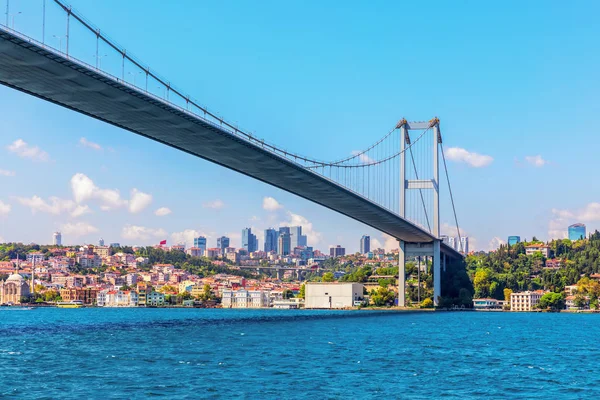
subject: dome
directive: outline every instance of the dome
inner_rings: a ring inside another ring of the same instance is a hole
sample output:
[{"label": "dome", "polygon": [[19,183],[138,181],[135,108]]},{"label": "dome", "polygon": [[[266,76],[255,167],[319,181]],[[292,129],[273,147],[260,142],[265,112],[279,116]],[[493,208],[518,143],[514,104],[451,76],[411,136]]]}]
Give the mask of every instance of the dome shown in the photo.
[{"label": "dome", "polygon": [[14,282],[16,281],[21,282],[23,281],[23,277],[19,274],[18,273],[14,273],[7,278],[6,282]]}]

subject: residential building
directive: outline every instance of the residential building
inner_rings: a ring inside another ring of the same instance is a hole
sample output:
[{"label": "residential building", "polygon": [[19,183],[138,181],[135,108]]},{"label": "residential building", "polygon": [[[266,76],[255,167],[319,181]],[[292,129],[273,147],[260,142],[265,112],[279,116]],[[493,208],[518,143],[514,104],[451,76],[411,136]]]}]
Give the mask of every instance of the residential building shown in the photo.
[{"label": "residential building", "polygon": [[544,293],[541,291],[526,291],[524,292],[512,293],[510,299],[510,311],[531,311],[535,309],[541,298]]},{"label": "residential building", "polygon": [[581,223],[575,223],[577,224],[570,225],[568,228],[568,236],[570,240],[575,241],[583,239],[587,238],[586,237],[586,225]]},{"label": "residential building", "polygon": [[258,250],[258,244],[256,236],[252,233],[251,228],[244,228],[242,231],[242,247],[247,251],[250,253]]},{"label": "residential building", "polygon": [[224,250],[225,249],[217,248],[207,248],[205,254],[206,252],[205,256],[209,258],[216,258],[222,255],[222,253]]},{"label": "residential building", "polygon": [[200,257],[204,255],[204,253],[205,249],[202,249],[198,247],[192,247],[188,249],[187,248],[186,253],[189,255],[193,257]]},{"label": "residential building", "polygon": [[151,292],[146,294],[146,306],[164,306],[165,304],[165,295],[162,293],[154,291]]},{"label": "residential building", "polygon": [[520,236],[509,236],[508,238],[508,242],[507,242],[509,246],[512,246],[518,243],[520,243]]},{"label": "residential building", "polygon": [[535,243],[524,247],[526,251],[526,255],[532,255],[536,253],[537,252],[541,252],[542,255],[547,259],[550,255],[550,247],[542,243]]},{"label": "residential building", "polygon": [[365,254],[370,252],[370,236],[366,235],[364,235],[361,237],[360,244],[360,252],[361,254]]},{"label": "residential building", "polygon": [[363,293],[364,285],[359,283],[353,283],[349,282],[337,283],[309,282],[305,284],[305,308],[340,309],[353,307],[356,302],[363,301]]},{"label": "residential building", "polygon": [[227,247],[230,247],[230,240],[228,237],[224,236],[217,238],[217,248],[221,249],[221,255],[224,255],[224,252]]},{"label": "residential building", "polygon": [[185,244],[177,244],[172,246],[171,246],[170,250],[173,251],[178,251],[185,252]]},{"label": "residential building", "polygon": [[44,253],[38,252],[34,252],[36,253],[28,253],[26,256],[26,260],[27,262],[35,265],[36,264],[40,264],[44,261],[45,257]]},{"label": "residential building", "polygon": [[234,251],[232,252],[227,252],[226,254],[226,258],[230,261],[235,264],[239,264],[239,260],[240,260],[239,254]]},{"label": "residential building", "polygon": [[206,250],[207,246],[207,241],[206,237],[202,236],[200,236],[195,238],[194,239],[194,243],[193,247],[196,248],[201,249],[203,253]]},{"label": "residential building", "polygon": [[278,238],[278,233],[275,229],[269,228],[264,231],[264,251],[267,253],[273,252],[277,252]]},{"label": "residential building", "polygon": [[503,303],[502,301],[495,299],[487,298],[484,298],[480,299],[473,299],[473,306],[475,310],[483,310],[502,309]]},{"label": "residential building", "polygon": [[577,294],[578,286],[579,285],[566,285],[564,289],[565,292],[567,296],[572,296],[576,294]]},{"label": "residential building", "polygon": [[345,248],[341,247],[341,245],[337,245],[336,247],[331,247],[330,250],[330,256],[333,257],[337,257],[344,256],[345,254]]},{"label": "residential building", "polygon": [[61,288],[60,291],[60,295],[63,301],[67,302],[74,301],[80,301],[87,305],[92,305],[96,302],[98,293],[98,289],[94,288]]},{"label": "residential building", "polygon": [[96,246],[94,249],[94,253],[98,255],[98,256],[102,258],[109,257],[110,253],[110,248],[109,246],[99,245],[101,246]]},{"label": "residential building", "polygon": [[291,237],[290,233],[287,233],[283,232],[285,233],[280,233],[280,235],[278,241],[278,254],[281,256],[285,256],[290,254],[292,249],[291,246]]},{"label": "residential building", "polygon": [[62,236],[61,232],[57,232],[59,231],[53,233],[53,245],[58,246],[62,246]]}]

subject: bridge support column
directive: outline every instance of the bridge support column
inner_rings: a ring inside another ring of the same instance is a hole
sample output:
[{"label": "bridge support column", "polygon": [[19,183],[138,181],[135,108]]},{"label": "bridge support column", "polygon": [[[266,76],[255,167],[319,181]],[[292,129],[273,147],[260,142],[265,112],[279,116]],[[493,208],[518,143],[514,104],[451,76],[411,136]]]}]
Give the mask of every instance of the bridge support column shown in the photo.
[{"label": "bridge support column", "polygon": [[440,240],[434,240],[433,245],[433,256],[432,258],[434,295],[434,306],[439,306],[439,302],[441,298],[441,259]]},{"label": "bridge support column", "polygon": [[406,259],[405,254],[405,242],[399,239],[399,247],[398,258],[399,256],[398,264],[399,268],[398,285],[398,307],[406,307],[405,296],[406,291],[405,272],[405,263]]},{"label": "bridge support column", "polygon": [[277,278],[278,280],[282,280],[283,279],[284,271],[280,269],[278,269],[277,272]]}]

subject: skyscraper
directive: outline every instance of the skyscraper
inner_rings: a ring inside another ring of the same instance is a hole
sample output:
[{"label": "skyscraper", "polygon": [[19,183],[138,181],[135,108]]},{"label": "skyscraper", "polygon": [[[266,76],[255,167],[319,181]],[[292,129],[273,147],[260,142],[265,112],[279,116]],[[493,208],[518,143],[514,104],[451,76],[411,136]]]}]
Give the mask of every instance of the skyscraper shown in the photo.
[{"label": "skyscraper", "polygon": [[277,252],[278,238],[278,233],[279,232],[274,229],[270,228],[264,231],[264,251],[268,253],[272,251]]},{"label": "skyscraper", "polygon": [[370,236],[366,235],[363,235],[360,241],[360,253],[363,254],[370,252]]},{"label": "skyscraper", "polygon": [[53,233],[53,245],[57,246],[61,246],[62,244],[62,237],[61,232],[57,232],[59,231]]},{"label": "skyscraper", "polygon": [[207,242],[206,237],[202,236],[198,236],[200,237],[194,238],[194,243],[193,247],[201,249],[203,255],[206,248]]},{"label": "skyscraper", "polygon": [[221,251],[221,255],[223,255],[225,254],[225,250],[228,246],[229,248],[230,239],[227,237],[223,236],[218,238],[217,239],[217,249],[218,247]]},{"label": "skyscraper", "polygon": [[242,247],[250,253],[250,252],[254,252],[258,250],[257,240],[256,235],[252,234],[251,228],[244,228],[242,231]]},{"label": "skyscraper", "polygon": [[511,246],[516,245],[514,244],[520,243],[520,236],[509,236],[508,239],[508,245]]},{"label": "skyscraper", "polygon": [[458,250],[456,244],[456,238],[451,236],[452,237],[448,237],[448,245],[453,249]]},{"label": "skyscraper", "polygon": [[100,238],[98,242],[99,247],[100,246],[104,246],[104,242],[105,243],[103,238]]},{"label": "skyscraper", "polygon": [[335,257],[344,256],[345,254],[345,248],[341,247],[341,245],[337,245],[336,247],[331,247],[330,250],[330,255],[331,257]]},{"label": "skyscraper", "polygon": [[292,249],[291,248],[291,235],[288,233],[284,233],[279,234],[278,243],[278,254],[281,256],[285,256],[290,254]]},{"label": "skyscraper", "polygon": [[307,245],[307,236],[302,234],[302,226],[295,226],[289,228],[290,232],[291,242],[291,246],[290,246],[292,251],[297,247],[306,247]]},{"label": "skyscraper", "polygon": [[586,238],[586,225],[581,223],[577,223],[568,227],[568,236],[570,240],[574,241],[584,239]]},{"label": "skyscraper", "polygon": [[465,255],[469,253],[469,242],[468,237],[464,236],[462,237],[460,237],[460,246],[459,251],[462,251]]}]

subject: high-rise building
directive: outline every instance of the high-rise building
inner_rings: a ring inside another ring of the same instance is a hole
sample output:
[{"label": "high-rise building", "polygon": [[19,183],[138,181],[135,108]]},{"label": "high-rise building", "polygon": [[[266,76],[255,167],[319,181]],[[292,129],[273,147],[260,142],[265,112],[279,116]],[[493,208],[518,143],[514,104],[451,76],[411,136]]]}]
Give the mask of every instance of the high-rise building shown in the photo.
[{"label": "high-rise building", "polygon": [[520,236],[509,236],[508,239],[508,245],[511,246],[516,245],[514,244],[520,243]]},{"label": "high-rise building", "polygon": [[207,245],[207,241],[206,237],[202,236],[201,236],[194,238],[194,243],[193,247],[196,248],[201,249],[203,254],[206,249]]},{"label": "high-rise building", "polygon": [[59,231],[53,233],[53,245],[57,246],[61,246],[62,244],[62,237],[61,232],[57,232]]},{"label": "high-rise building", "polygon": [[341,247],[341,245],[337,245],[336,247],[331,247],[330,250],[330,255],[331,257],[335,257],[344,256],[345,254],[345,248]]},{"label": "high-rise building", "polygon": [[279,232],[274,229],[270,228],[264,231],[264,251],[268,253],[272,251],[277,252],[278,238],[278,233]]},{"label": "high-rise building", "polygon": [[469,238],[465,236],[461,236],[463,237],[460,237],[460,246],[459,251],[463,252],[464,254],[468,254],[469,252]]},{"label": "high-rise building", "polygon": [[568,228],[568,236],[570,240],[574,241],[584,239],[586,238],[586,225],[581,223],[575,223],[577,224],[570,225]]},{"label": "high-rise building", "polygon": [[453,249],[458,250],[456,244],[456,238],[454,237],[448,237],[448,245]]},{"label": "high-rise building", "polygon": [[250,252],[254,252],[258,250],[258,245],[256,235],[252,234],[251,228],[244,228],[242,231],[242,247],[250,253]]},{"label": "high-rise building", "polygon": [[449,237],[446,235],[440,235],[440,238],[444,244],[449,245]]},{"label": "high-rise building", "polygon": [[221,251],[221,255],[225,254],[225,250],[228,246],[229,248],[230,239],[227,237],[224,236],[217,238],[217,249],[218,247]]},{"label": "high-rise building", "polygon": [[116,243],[110,243],[109,246],[112,247],[121,247],[120,243],[114,242]]},{"label": "high-rise building", "polygon": [[293,249],[297,247],[306,247],[307,245],[307,236],[302,234],[302,226],[296,226],[288,228],[291,236],[291,249]]},{"label": "high-rise building", "polygon": [[104,242],[105,243],[103,238],[100,238],[98,242],[99,247],[100,246],[104,246]]},{"label": "high-rise building", "polygon": [[370,236],[366,235],[364,235],[361,237],[360,244],[360,252],[361,254],[365,254],[370,252]]},{"label": "high-rise building", "polygon": [[278,243],[278,254],[281,256],[285,256],[290,254],[292,250],[291,247],[291,235],[288,233],[284,233],[279,234]]}]

